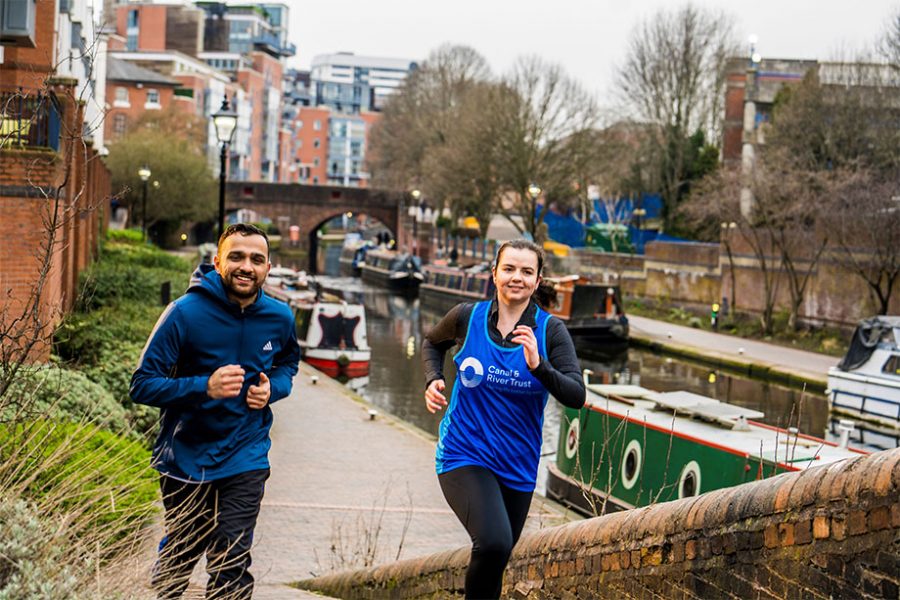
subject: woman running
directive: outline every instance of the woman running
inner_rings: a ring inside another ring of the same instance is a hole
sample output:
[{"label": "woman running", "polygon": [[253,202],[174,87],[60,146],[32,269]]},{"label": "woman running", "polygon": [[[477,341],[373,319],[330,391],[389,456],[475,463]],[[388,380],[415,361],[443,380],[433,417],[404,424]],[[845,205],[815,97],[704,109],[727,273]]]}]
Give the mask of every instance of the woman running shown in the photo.
[{"label": "woman running", "polygon": [[[465,582],[465,598],[500,598],[504,570],[525,523],[535,486],[542,439],[543,412],[549,393],[566,406],[579,409],[585,403],[585,391],[574,346],[563,322],[543,310],[556,295],[551,286],[542,283],[543,251],[539,246],[524,240],[514,240],[500,245],[492,272],[497,294],[491,301],[458,304],[425,337],[423,352],[427,385],[425,396],[426,407],[432,413],[448,407],[440,425],[436,457],[438,479],[445,498],[470,535],[473,545]],[[449,405],[443,393],[445,386],[443,367],[445,353],[456,344],[461,348],[453,358],[458,370]]]}]

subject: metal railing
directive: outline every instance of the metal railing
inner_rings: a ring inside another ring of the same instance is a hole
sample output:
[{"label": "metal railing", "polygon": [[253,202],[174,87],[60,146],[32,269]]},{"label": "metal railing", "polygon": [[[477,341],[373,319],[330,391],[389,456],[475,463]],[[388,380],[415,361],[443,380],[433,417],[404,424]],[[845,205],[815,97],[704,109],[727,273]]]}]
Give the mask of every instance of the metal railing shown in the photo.
[{"label": "metal railing", "polygon": [[0,88],[0,149],[8,149],[44,147],[59,151],[59,145],[62,110],[55,98],[42,92],[27,91],[20,88]]}]

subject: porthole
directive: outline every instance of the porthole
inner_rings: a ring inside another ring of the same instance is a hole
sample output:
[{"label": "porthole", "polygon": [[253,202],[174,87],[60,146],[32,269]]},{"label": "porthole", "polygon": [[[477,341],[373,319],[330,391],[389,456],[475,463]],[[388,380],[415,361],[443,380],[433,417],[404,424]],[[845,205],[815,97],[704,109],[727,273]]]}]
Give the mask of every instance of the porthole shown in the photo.
[{"label": "porthole", "polygon": [[577,451],[579,440],[579,418],[573,418],[569,424],[565,441],[565,454],[568,459],[573,459],[575,456]]},{"label": "porthole", "polygon": [[638,440],[632,440],[626,447],[622,460],[621,471],[622,482],[625,489],[632,489],[638,480],[641,471],[642,461],[642,453],[640,444]]},{"label": "porthole", "polygon": [[701,486],[701,474],[699,464],[695,461],[690,461],[683,469],[680,476],[679,486],[678,490],[679,494],[679,498],[683,498],[695,496],[700,494]]}]

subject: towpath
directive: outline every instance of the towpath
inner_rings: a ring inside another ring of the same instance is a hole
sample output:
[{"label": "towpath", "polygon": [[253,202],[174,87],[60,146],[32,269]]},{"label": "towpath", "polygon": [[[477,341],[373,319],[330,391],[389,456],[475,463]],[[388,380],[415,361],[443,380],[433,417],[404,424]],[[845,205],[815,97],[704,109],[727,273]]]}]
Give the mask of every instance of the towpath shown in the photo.
[{"label": "towpath", "polygon": [[678,354],[744,370],[754,374],[801,383],[806,382],[822,387],[826,385],[828,368],[836,365],[840,360],[834,357],[753,340],[681,326],[637,316],[629,316],[630,334],[634,341]]}]

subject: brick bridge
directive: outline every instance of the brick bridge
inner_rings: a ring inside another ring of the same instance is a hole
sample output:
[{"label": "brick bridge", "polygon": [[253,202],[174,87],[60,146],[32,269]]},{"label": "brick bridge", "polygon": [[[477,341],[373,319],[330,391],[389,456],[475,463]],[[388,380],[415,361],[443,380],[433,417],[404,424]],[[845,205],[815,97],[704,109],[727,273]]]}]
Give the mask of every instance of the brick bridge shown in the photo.
[{"label": "brick bridge", "polygon": [[226,211],[230,213],[243,209],[254,211],[259,217],[269,219],[282,233],[286,242],[291,226],[299,226],[299,239],[294,240],[298,247],[308,251],[310,269],[315,269],[317,249],[317,230],[329,220],[346,212],[363,213],[381,221],[399,241],[402,208],[413,201],[406,193],[358,188],[237,181],[228,183],[226,190]]}]

